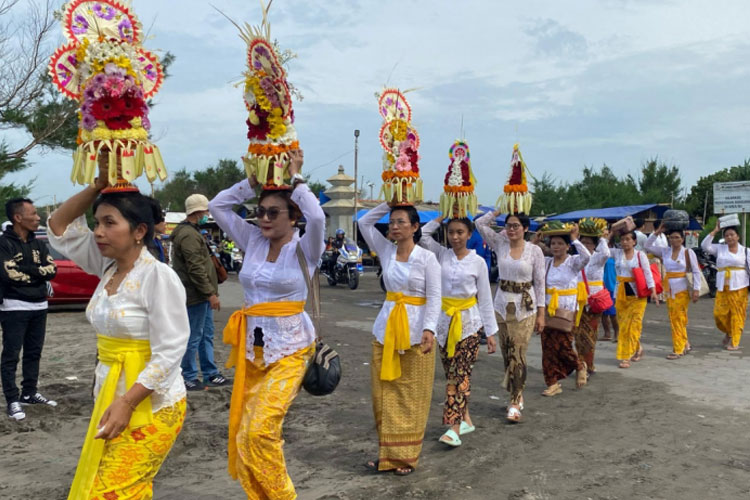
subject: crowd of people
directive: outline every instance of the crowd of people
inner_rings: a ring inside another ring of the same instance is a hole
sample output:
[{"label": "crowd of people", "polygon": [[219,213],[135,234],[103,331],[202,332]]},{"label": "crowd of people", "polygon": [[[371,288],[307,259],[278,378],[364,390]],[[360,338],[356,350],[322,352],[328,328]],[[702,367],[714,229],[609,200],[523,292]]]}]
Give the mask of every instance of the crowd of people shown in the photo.
[{"label": "crowd of people", "polygon": [[[255,196],[255,179],[241,181],[210,200],[195,194],[186,200],[187,219],[171,233],[171,267],[162,261],[163,253],[150,244],[160,220],[153,201],[137,192],[100,193],[107,183],[98,181],[62,204],[47,221],[50,245],[102,280],[85,313],[97,332],[96,401],[69,498],[94,498],[109,491],[133,497],[152,488],[152,481],[178,434],[186,414],[186,390],[233,383],[229,414],[228,469],[251,498],[294,498],[295,490],[285,466],[281,438],[283,418],[298,393],[305,370],[314,353],[316,332],[304,308],[308,292],[302,272],[313,274],[325,249],[325,215],[303,179],[295,178],[292,190],[265,190],[259,200],[257,225],[248,224],[231,207]],[[684,246],[684,232],[657,227],[639,250],[636,232],[603,230],[601,235],[582,235],[577,225],[528,237],[530,219],[522,213],[508,213],[501,231],[492,227],[498,211],[476,218],[438,218],[421,227],[415,207],[381,204],[364,215],[358,223],[363,239],[379,256],[387,294],[373,326],[371,374],[373,414],[378,436],[378,457],[365,464],[373,469],[408,476],[417,467],[428,420],[437,350],[447,379],[440,442],[455,448],[475,429],[469,410],[472,369],[484,334],[489,353],[499,349],[506,367],[501,385],[508,393],[506,419],[513,424],[523,419],[528,346],[534,333],[541,336],[545,397],[562,394],[561,381],[575,373],[575,386],[582,389],[595,369],[595,349],[601,317],[614,309],[619,327],[616,355],[622,369],[642,359],[641,331],[647,300],[658,304],[660,295],[650,258],[658,258],[664,265],[663,287],[673,338],[672,360],[691,350],[686,331],[688,305],[698,300],[701,280],[695,253]],[[3,331],[2,379],[9,417],[23,419],[22,404],[56,404],[38,392],[36,385],[44,335],[46,284],[55,274],[54,262],[33,235],[39,219],[30,199],[10,201],[6,208],[12,223],[0,239],[3,293],[0,321]],[[748,297],[747,249],[739,243],[737,226],[717,227],[702,242],[703,251],[716,255],[719,269],[715,319],[727,350],[739,349]],[[224,341],[233,347],[228,365],[236,368],[233,382],[220,374],[213,356],[213,312],[220,307],[215,266],[199,226],[209,214],[246,255],[238,278],[243,287],[245,308],[232,314],[223,334]],[[467,247],[475,228],[496,256],[499,277],[493,298],[486,260]],[[585,300],[603,291],[615,298],[604,312]],[[24,350],[22,392],[14,384],[20,350]],[[375,226],[386,213],[390,215],[388,239]],[[93,206],[96,229],[89,230],[84,213]],[[649,292],[645,295],[636,285],[636,269],[641,272]],[[139,458],[125,469],[121,457],[138,451]],[[303,162],[298,150],[289,169],[294,175]],[[445,226],[447,247],[433,238]],[[295,223],[304,215],[306,231],[301,237]],[[712,243],[720,230],[724,243]],[[300,269],[300,252],[308,269]],[[659,241],[666,232],[667,247]]]}]

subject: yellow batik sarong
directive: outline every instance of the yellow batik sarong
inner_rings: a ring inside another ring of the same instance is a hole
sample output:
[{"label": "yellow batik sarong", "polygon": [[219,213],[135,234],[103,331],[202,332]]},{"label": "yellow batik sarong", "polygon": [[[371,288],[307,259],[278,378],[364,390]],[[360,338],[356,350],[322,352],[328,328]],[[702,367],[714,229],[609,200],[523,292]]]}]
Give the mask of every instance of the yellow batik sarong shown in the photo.
[{"label": "yellow batik sarong", "polygon": [[128,428],[117,437],[106,442],[92,490],[87,499],[92,500],[149,500],[153,498],[153,479],[170,451],[183,425],[186,409],[186,401],[183,399],[173,406],[162,408],[153,414],[153,422],[146,426],[135,428]]},{"label": "yellow batik sarong", "polygon": [[618,360],[629,360],[636,354],[640,347],[640,340],[642,329],[642,324],[645,311],[647,304],[647,299],[626,295],[624,287],[635,279],[618,276],[617,279],[619,284],[616,301],[616,313],[619,326],[619,333],[616,356]]},{"label": "yellow batik sarong", "polygon": [[683,354],[686,348],[688,339],[687,335],[688,315],[688,308],[690,301],[690,294],[687,290],[677,293],[673,299],[669,293],[667,296],[667,307],[670,320],[673,344],[673,352],[677,354]]},{"label": "yellow batik sarong", "polygon": [[405,305],[411,305],[420,306],[426,304],[426,297],[407,296],[400,292],[387,292],[385,301],[391,301],[395,303],[387,320],[386,324],[383,348],[382,366],[380,376],[382,380],[395,380],[401,376],[400,353],[408,350],[411,346],[408,314]]},{"label": "yellow batik sarong", "polygon": [[384,349],[380,343],[374,340],[371,368],[371,387],[374,416],[379,439],[379,451],[378,466],[379,470],[390,470],[403,467],[416,468],[421,451],[430,408],[435,368],[435,351],[423,355],[419,345],[410,348],[401,355],[402,374],[398,379],[390,381],[382,380],[380,375]]},{"label": "yellow batik sarong", "polygon": [[728,285],[724,291],[717,291],[714,309],[714,315],[715,323],[718,329],[725,334],[731,337],[731,345],[734,347],[739,346],[746,318],[746,314],[748,303],[748,288],[744,288],[732,291],[728,290]]},{"label": "yellow batik sarong", "polygon": [[242,362],[246,357],[247,317],[281,317],[299,314],[304,311],[305,301],[282,301],[271,303],[259,303],[234,312],[230,317],[223,331],[223,342],[232,346],[230,354],[225,366],[229,368],[235,365],[235,375],[230,405],[229,420],[228,457],[228,470],[231,477],[237,480],[237,451],[236,438],[243,412],[243,406],[246,363]]},{"label": "yellow batik sarong", "polygon": [[[67,500],[79,500],[87,498],[91,490],[100,465],[106,442],[102,439],[94,439],[99,432],[98,426],[104,413],[114,400],[120,375],[124,373],[126,390],[130,389],[152,355],[149,340],[122,339],[97,334],[97,346],[99,362],[109,366],[109,371],[97,396],[73,482]],[[135,428],[150,424],[154,421],[151,406],[151,398],[147,396],[136,408],[131,417],[129,428]]]},{"label": "yellow batik sarong", "polygon": [[293,483],[287,472],[283,451],[282,427],[284,418],[299,391],[308,363],[315,353],[315,344],[306,347],[267,366],[263,360],[263,347],[254,346],[254,361],[245,360],[243,410],[239,427],[236,437],[237,451],[237,459],[236,468],[240,482],[248,498],[255,500],[290,500],[297,497]]},{"label": "yellow batik sarong", "polygon": [[477,304],[477,297],[463,298],[455,298],[443,297],[441,303],[442,311],[451,318],[450,322],[449,331],[446,343],[447,358],[454,358],[456,345],[461,341],[463,331],[462,318],[462,312],[471,308]]}]

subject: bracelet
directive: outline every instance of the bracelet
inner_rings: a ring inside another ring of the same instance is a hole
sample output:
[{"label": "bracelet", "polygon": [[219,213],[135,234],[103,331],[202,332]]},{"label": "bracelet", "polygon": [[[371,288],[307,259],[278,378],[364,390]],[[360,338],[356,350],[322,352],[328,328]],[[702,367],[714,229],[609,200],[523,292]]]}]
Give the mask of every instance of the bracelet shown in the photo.
[{"label": "bracelet", "polygon": [[130,408],[134,413],[136,410],[136,405],[135,405],[128,399],[123,395],[121,398]]}]

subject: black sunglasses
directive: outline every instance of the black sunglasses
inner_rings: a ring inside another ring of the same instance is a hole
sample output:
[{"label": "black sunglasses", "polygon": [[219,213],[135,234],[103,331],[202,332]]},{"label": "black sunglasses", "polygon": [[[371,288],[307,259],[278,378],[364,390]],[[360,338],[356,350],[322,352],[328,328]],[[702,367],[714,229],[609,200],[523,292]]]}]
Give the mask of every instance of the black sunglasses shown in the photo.
[{"label": "black sunglasses", "polygon": [[258,207],[256,211],[257,218],[261,219],[267,216],[268,220],[276,220],[280,213],[290,211],[286,209],[280,209],[273,207],[267,209],[263,207]]}]

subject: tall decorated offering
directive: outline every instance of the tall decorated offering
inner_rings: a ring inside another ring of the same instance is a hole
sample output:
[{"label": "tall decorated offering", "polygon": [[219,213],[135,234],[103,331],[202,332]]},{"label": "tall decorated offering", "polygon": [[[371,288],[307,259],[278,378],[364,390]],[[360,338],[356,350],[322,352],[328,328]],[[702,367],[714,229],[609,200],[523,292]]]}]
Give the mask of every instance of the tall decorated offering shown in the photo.
[{"label": "tall decorated offering", "polygon": [[411,123],[412,115],[411,108],[404,95],[400,90],[386,87],[378,97],[379,111],[384,120],[380,130],[380,144],[384,151],[383,158],[383,185],[381,191],[392,206],[399,205],[412,205],[422,200],[423,194],[422,181],[419,174],[418,159],[419,135]]},{"label": "tall decorated offering", "polygon": [[244,99],[248,114],[247,122],[249,146],[243,161],[248,177],[255,176],[263,189],[288,189],[287,181],[290,177],[287,168],[290,160],[289,152],[300,148],[294,124],[294,116],[291,91],[281,57],[271,38],[268,14],[271,2],[266,5],[261,1],[263,16],[261,25],[254,27],[246,23],[244,27],[237,26],[240,31],[240,36],[247,44],[247,70],[244,75]]},{"label": "tall decorated offering", "polygon": [[441,195],[440,202],[440,210],[444,218],[462,218],[473,216],[477,211],[477,199],[474,193],[476,182],[471,169],[469,146],[464,140],[457,140],[449,149],[450,164],[444,179],[444,191]]},{"label": "tall decorated offering", "polygon": [[532,196],[528,189],[527,176],[527,168],[520,151],[519,145],[515,143],[512,154],[510,174],[508,180],[503,189],[503,192],[498,199],[496,204],[501,213],[529,213],[532,205]]},{"label": "tall decorated offering", "polygon": [[109,167],[108,173],[110,190],[135,190],[130,183],[145,172],[148,182],[166,178],[167,173],[158,147],[149,141],[150,126],[147,101],[158,92],[164,77],[162,68],[156,55],[142,47],[144,36],[141,24],[127,2],[116,0],[72,0],[64,6],[62,22],[66,43],[57,49],[51,58],[49,72],[54,84],[66,97],[79,101],[79,129],[71,179],[74,183],[87,184],[94,182],[100,157],[105,157]]}]

